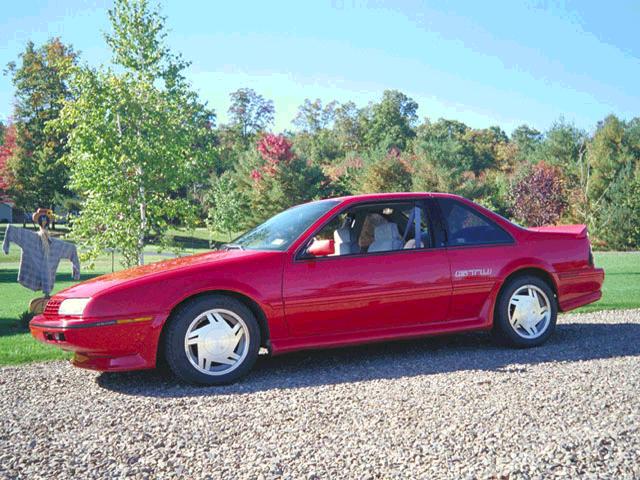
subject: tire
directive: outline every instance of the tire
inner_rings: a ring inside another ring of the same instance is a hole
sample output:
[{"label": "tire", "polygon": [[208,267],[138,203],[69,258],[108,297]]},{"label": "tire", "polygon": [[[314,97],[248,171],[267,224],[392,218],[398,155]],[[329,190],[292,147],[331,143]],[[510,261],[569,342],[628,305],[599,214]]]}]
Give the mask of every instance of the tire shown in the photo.
[{"label": "tire", "polygon": [[523,275],[509,280],[502,289],[497,300],[494,315],[493,334],[502,343],[519,348],[533,347],[544,344],[554,331],[557,319],[557,300],[552,288],[543,280],[535,276]]},{"label": "tire", "polygon": [[256,361],[260,346],[260,328],[255,316],[245,304],[233,298],[222,295],[211,295],[194,299],[187,303],[174,313],[167,326],[164,349],[165,358],[169,368],[177,378],[184,382],[205,385],[221,385],[233,383],[248,373]]}]

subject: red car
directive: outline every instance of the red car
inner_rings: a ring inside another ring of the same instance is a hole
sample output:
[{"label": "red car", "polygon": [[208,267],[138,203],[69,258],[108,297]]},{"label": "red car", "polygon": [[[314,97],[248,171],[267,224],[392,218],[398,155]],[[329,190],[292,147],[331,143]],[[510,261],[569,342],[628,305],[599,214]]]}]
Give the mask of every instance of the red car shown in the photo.
[{"label": "red car", "polygon": [[276,354],[299,350],[475,330],[492,330],[501,340],[516,347],[532,347],[544,343],[554,331],[558,311],[564,312],[599,300],[604,276],[603,270],[595,267],[585,225],[522,228],[470,201],[452,194],[401,193],[363,195],[317,201],[287,209],[217,251],[156,263],[95,278],[66,289],[50,299],[43,314],[30,321],[31,333],[37,340],[75,352],[73,365],[107,372],[154,368],[162,359],[182,381],[218,385],[234,381],[251,370],[261,346]]}]

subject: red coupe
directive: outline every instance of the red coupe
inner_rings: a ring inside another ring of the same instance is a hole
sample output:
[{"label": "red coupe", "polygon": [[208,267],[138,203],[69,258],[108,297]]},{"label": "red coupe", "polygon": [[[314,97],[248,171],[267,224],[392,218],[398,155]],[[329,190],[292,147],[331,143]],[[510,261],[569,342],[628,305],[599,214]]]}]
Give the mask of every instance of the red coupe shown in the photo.
[{"label": "red coupe", "polygon": [[95,278],[62,291],[50,299],[43,314],[30,321],[31,334],[38,340],[74,352],[73,365],[99,370],[116,371],[154,368],[162,359],[181,380],[204,384],[226,384],[249,372],[263,346],[273,355],[298,350],[475,330],[492,330],[500,340],[518,348],[543,344],[554,330],[558,314],[600,299],[604,270],[595,267],[585,225],[523,228],[470,201],[455,195],[428,193],[399,193],[363,195],[317,201],[287,209],[217,251],[155,263]]}]

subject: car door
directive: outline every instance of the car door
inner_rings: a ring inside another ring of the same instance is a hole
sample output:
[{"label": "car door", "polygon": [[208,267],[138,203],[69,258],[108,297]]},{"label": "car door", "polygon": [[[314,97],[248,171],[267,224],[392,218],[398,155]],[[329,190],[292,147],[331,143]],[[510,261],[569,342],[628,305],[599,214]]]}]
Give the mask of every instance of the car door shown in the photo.
[{"label": "car door", "polygon": [[514,248],[515,244],[511,236],[502,228],[471,206],[452,198],[438,198],[437,202],[447,231],[447,252],[451,268],[453,292],[449,317],[451,321],[486,319],[490,312],[490,296],[498,280],[498,275],[510,257],[505,248]]},{"label": "car door", "polygon": [[[430,241],[421,248],[405,248],[404,240],[401,248],[387,251],[355,251],[351,253],[315,258],[308,257],[299,252],[285,263],[283,275],[283,297],[287,324],[292,336],[298,337],[343,334],[364,331],[397,329],[446,320],[448,313],[452,286],[448,261],[445,249],[434,250]],[[427,225],[429,221],[424,208],[412,201],[406,208],[420,207],[422,225]],[[370,205],[364,207],[384,210],[383,205]],[[360,232],[359,242],[364,238],[364,232]]]}]

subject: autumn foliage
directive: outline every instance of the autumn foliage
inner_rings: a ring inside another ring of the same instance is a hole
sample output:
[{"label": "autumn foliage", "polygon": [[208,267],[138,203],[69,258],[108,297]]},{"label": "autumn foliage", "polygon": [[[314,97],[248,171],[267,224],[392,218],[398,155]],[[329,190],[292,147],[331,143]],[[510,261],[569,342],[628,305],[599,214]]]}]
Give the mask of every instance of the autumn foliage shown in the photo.
[{"label": "autumn foliage", "polygon": [[293,159],[294,155],[292,148],[292,143],[282,135],[277,135],[270,133],[262,136],[257,145],[258,151],[265,162],[264,171],[268,174],[273,175],[281,166],[286,165]]},{"label": "autumn foliage", "polygon": [[510,192],[511,209],[514,216],[525,224],[531,226],[539,226],[558,223],[567,206],[564,180],[559,169],[543,161],[535,165],[512,185]]},{"label": "autumn foliage", "polygon": [[7,193],[9,186],[9,178],[8,166],[7,164],[9,159],[16,148],[16,140],[15,127],[11,125],[6,128],[4,135],[4,141],[2,145],[0,145],[0,201],[5,201],[10,200]]}]

